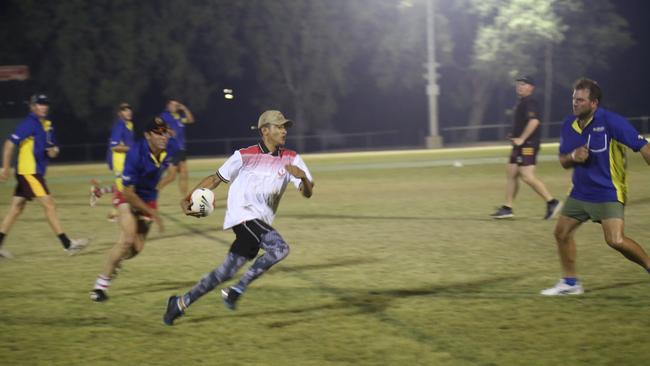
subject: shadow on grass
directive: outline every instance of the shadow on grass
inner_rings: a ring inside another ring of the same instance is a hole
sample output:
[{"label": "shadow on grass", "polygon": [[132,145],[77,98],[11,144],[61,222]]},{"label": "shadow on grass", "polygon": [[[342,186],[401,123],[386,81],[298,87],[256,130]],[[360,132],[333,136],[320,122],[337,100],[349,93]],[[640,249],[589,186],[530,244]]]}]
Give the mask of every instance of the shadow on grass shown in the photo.
[{"label": "shadow on grass", "polygon": [[[263,318],[269,316],[285,314],[294,315],[307,314],[324,310],[343,310],[347,313],[354,314],[364,314],[376,317],[381,321],[403,326],[400,321],[385,315],[385,311],[393,301],[417,297],[443,297],[463,295],[481,294],[485,292],[485,288],[504,281],[509,282],[526,277],[524,275],[487,278],[481,279],[475,281],[406,289],[391,289],[366,291],[327,287],[320,287],[319,290],[335,296],[338,301],[331,303],[271,310],[265,311],[257,311],[253,313],[245,311],[238,312],[228,317],[257,318]],[[320,318],[323,314],[317,314],[305,318],[277,321],[267,324],[272,328],[279,328],[302,322],[311,318]],[[224,315],[215,315],[191,319],[189,317],[186,322],[199,323],[224,317]],[[503,293],[499,297],[503,297]]]},{"label": "shadow on grass", "polygon": [[616,289],[626,287],[633,286],[641,284],[646,284],[650,283],[648,280],[640,280],[638,281],[631,281],[614,283],[598,286],[591,287],[586,290],[584,290],[588,293],[599,292],[603,290]]}]

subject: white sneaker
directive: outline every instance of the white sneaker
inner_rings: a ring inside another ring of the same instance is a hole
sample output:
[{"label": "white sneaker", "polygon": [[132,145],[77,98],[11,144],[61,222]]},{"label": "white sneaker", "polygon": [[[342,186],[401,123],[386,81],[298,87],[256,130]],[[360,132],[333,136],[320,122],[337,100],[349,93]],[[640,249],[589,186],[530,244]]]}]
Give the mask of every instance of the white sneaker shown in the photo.
[{"label": "white sneaker", "polygon": [[70,247],[64,250],[71,256],[75,255],[81,251],[88,245],[89,241],[88,239],[72,239],[70,245]]},{"label": "white sneaker", "polygon": [[541,295],[550,296],[576,295],[584,294],[583,288],[580,282],[576,282],[576,284],[572,286],[567,284],[564,279],[560,279],[554,287],[542,290],[540,293]]},{"label": "white sneaker", "polygon": [[8,251],[6,249],[0,248],[0,259],[12,259],[13,257],[13,255]]}]

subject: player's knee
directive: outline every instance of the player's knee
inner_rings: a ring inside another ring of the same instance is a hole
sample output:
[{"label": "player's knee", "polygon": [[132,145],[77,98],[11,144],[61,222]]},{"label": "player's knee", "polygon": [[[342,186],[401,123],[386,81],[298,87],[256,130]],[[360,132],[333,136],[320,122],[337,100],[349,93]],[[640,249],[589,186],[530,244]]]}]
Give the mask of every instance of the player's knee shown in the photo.
[{"label": "player's knee", "polygon": [[618,249],[622,247],[624,243],[624,239],[622,235],[616,234],[614,235],[607,235],[605,238],[607,244],[611,247],[618,250]]},{"label": "player's knee", "polygon": [[554,231],[554,236],[558,245],[562,245],[566,243],[570,240],[570,236],[569,232],[568,232],[562,228],[558,227],[556,227]]},{"label": "player's knee", "polygon": [[282,242],[281,245],[278,246],[277,255],[276,253],[277,261],[278,261],[282,260],[288,256],[290,252],[290,248],[288,244],[284,242]]},{"label": "player's knee", "polygon": [[122,259],[125,260],[131,259],[138,255],[141,251],[134,246],[132,245],[126,249],[126,253],[123,257]]}]

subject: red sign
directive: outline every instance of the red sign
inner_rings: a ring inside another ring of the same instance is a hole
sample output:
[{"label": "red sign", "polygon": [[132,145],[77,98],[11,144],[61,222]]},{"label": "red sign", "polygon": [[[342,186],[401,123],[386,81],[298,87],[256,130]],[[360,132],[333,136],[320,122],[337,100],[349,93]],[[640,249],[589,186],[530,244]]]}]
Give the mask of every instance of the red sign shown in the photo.
[{"label": "red sign", "polygon": [[27,80],[29,77],[29,70],[28,66],[24,65],[8,65],[6,66],[0,66],[0,81],[21,80]]}]

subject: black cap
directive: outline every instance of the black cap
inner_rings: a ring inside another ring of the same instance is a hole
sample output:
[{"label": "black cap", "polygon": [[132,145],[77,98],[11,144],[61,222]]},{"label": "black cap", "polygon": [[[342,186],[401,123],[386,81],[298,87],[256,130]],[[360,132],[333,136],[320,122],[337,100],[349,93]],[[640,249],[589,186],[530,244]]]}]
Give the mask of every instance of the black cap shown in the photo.
[{"label": "black cap", "polygon": [[30,98],[30,104],[36,104],[49,105],[50,103],[49,99],[46,94],[39,93],[32,95]]},{"label": "black cap", "polygon": [[533,77],[529,75],[522,75],[515,80],[518,81],[523,82],[525,83],[534,86],[536,85],[535,81]]},{"label": "black cap", "polygon": [[145,132],[152,132],[158,134],[162,134],[167,133],[169,128],[167,124],[163,121],[163,119],[157,116],[156,116],[147,124],[145,128]]}]

